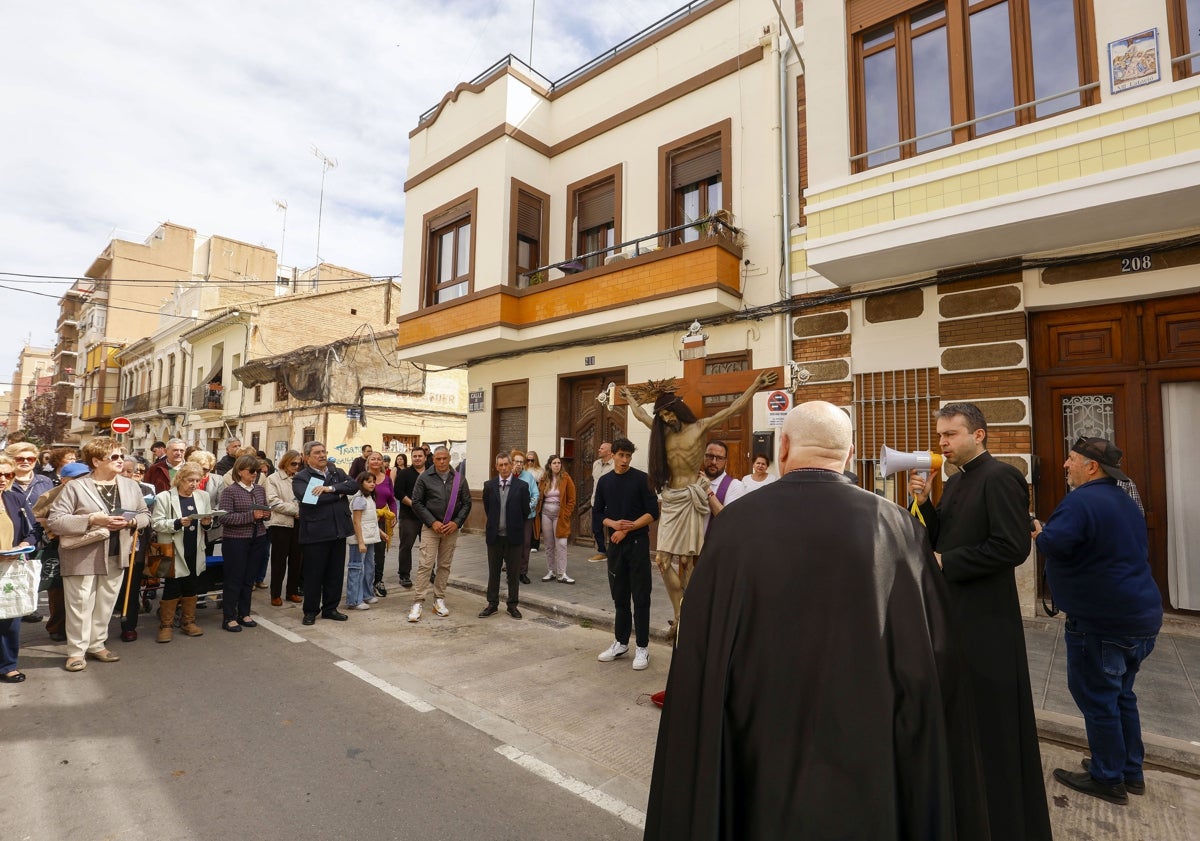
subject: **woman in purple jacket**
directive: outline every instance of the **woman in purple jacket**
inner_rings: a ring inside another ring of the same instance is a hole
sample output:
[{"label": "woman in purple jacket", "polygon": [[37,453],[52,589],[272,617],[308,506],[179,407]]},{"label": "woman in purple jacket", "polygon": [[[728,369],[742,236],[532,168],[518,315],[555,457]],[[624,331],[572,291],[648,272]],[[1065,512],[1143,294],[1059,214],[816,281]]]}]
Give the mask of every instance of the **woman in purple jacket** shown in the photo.
[{"label": "woman in purple jacket", "polygon": [[223,564],[223,630],[239,632],[245,627],[258,627],[250,612],[255,573],[269,551],[266,521],[271,515],[264,486],[257,483],[259,463],[256,455],[239,456],[230,473],[234,480],[221,491],[219,508],[227,513],[222,516],[223,534],[222,544]]}]

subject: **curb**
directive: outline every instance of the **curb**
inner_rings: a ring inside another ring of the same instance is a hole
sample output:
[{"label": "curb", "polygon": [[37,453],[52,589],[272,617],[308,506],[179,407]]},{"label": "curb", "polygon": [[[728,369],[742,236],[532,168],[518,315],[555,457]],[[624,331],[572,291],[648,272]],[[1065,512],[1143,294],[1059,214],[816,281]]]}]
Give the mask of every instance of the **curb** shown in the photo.
[{"label": "curb", "polygon": [[[527,594],[523,588],[520,594],[520,604],[534,608],[553,616],[575,621],[588,621],[592,627],[610,631],[614,630],[614,618],[611,612],[582,605],[566,603],[560,600],[541,596],[535,593]],[[486,585],[470,579],[456,577],[452,575],[447,584],[457,589],[481,595],[486,595]],[[668,644],[666,629],[656,627],[652,624],[649,638],[660,643]]]},{"label": "curb", "polygon": [[[1200,777],[1200,745],[1152,733],[1143,733],[1146,765]],[[1087,749],[1088,744],[1083,718],[1044,710],[1035,710],[1038,732],[1041,738]]]}]

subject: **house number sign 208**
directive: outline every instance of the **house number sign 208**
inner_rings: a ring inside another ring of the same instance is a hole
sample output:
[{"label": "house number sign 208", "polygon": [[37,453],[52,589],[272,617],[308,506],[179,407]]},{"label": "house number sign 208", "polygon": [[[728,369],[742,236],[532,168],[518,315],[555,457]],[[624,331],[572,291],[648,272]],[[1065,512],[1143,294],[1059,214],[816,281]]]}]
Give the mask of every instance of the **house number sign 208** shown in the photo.
[{"label": "house number sign 208", "polygon": [[1150,254],[1121,257],[1121,273],[1133,273],[1152,269],[1152,258]]}]

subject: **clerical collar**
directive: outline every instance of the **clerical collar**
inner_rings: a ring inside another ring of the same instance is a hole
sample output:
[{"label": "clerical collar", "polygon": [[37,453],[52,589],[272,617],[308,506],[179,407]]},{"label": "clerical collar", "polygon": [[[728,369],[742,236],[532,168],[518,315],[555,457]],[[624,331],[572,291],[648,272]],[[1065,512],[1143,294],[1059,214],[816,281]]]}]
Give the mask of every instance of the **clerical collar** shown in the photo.
[{"label": "clerical collar", "polygon": [[960,470],[966,471],[978,466],[977,461],[983,456],[989,452],[986,450],[982,450],[981,452],[963,464],[959,466]]}]

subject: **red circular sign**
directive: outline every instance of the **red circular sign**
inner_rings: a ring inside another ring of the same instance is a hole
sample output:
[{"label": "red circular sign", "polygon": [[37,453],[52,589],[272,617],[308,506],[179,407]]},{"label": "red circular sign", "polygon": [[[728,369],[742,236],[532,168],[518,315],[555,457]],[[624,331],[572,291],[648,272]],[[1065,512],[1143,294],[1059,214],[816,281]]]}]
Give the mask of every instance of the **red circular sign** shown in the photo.
[{"label": "red circular sign", "polygon": [[111,431],[116,434],[126,434],[130,432],[132,428],[132,422],[126,417],[121,416],[112,419],[110,426]]},{"label": "red circular sign", "polygon": [[787,411],[790,404],[790,400],[787,394],[781,391],[774,391],[767,397],[767,408],[771,411]]}]

